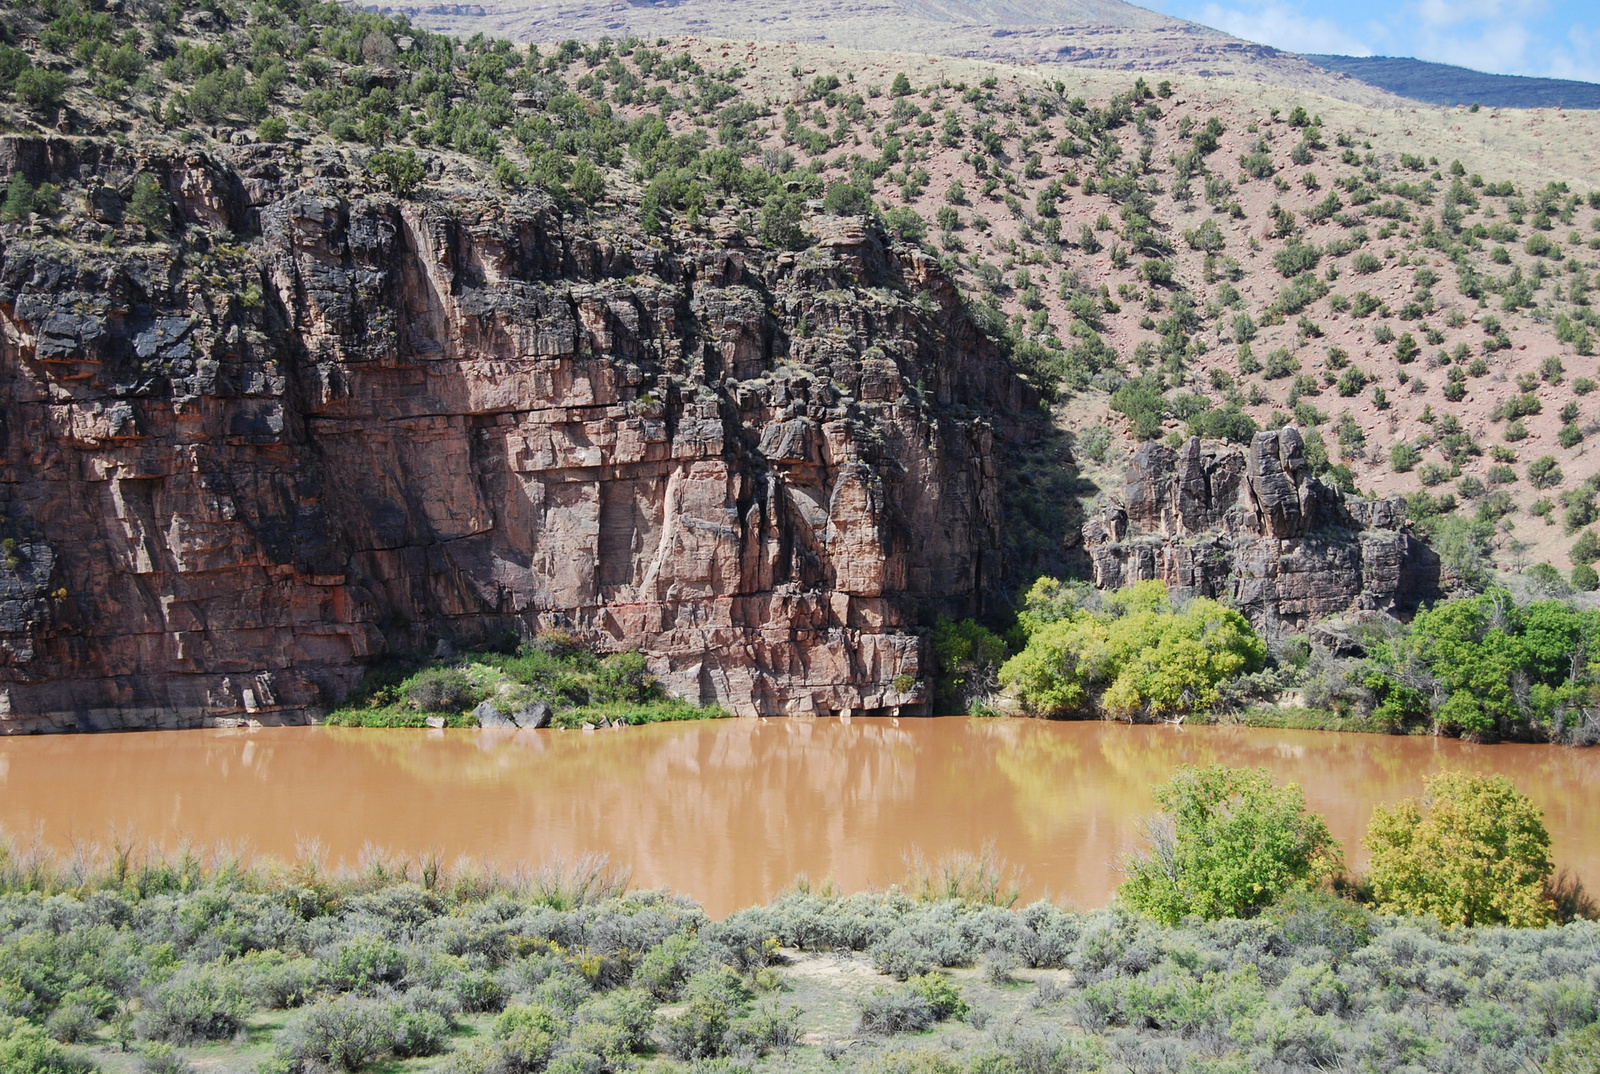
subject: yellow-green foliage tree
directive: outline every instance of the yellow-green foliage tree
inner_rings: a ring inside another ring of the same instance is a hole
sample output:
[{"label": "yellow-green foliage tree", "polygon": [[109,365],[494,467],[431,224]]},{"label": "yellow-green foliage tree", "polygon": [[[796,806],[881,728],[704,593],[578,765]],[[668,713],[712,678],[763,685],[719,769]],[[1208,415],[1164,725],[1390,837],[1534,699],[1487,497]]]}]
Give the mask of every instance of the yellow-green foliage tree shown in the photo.
[{"label": "yellow-green foliage tree", "polygon": [[1343,863],[1340,849],[1320,816],[1306,811],[1302,789],[1297,785],[1276,786],[1267,771],[1215,765],[1204,768],[1182,766],[1171,780],[1155,789],[1155,796],[1163,811],[1144,830],[1151,844],[1148,853],[1131,856],[1124,862],[1128,878],[1119,890],[1119,898],[1162,923],[1175,924],[1191,914],[1208,919],[1252,916],[1287,892],[1308,887],[1337,873]]},{"label": "yellow-green foliage tree", "polygon": [[999,681],[1029,712],[1043,716],[1096,715],[1131,720],[1160,718],[1210,709],[1221,683],[1261,667],[1266,647],[1242,615],[1209,599],[1197,598],[1175,611],[1163,582],[1141,582],[1108,595],[1098,612],[1082,607],[1087,593],[1044,577],[1028,593],[1020,620],[1029,640],[1024,650],[1001,666]]},{"label": "yellow-green foliage tree", "polygon": [[1443,924],[1537,926],[1550,922],[1555,908],[1545,889],[1553,869],[1542,811],[1504,776],[1477,776],[1447,771],[1425,780],[1422,801],[1409,797],[1390,808],[1376,807],[1363,844],[1372,856],[1368,875],[1377,909],[1434,916]]}]

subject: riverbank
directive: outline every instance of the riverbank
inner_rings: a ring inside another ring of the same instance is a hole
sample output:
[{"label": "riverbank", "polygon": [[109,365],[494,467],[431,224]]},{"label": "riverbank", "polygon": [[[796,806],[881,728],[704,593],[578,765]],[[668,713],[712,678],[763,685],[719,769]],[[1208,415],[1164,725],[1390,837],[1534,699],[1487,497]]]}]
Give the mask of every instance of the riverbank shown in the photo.
[{"label": "riverbank", "polygon": [[95,1069],[308,1072],[315,1070],[560,1071],[898,1071],[928,1074],[1146,1069],[1223,1071],[1323,1067],[1336,1062],[1385,1071],[1426,1056],[1429,1070],[1502,1070],[1545,1063],[1553,1048],[1594,1049],[1594,978],[1600,974],[1600,924],[1583,922],[1537,930],[1441,928],[1423,921],[1379,917],[1330,895],[1298,895],[1252,920],[1164,927],[1114,908],[1078,913],[1047,903],[1008,907],[1008,888],[970,859],[886,892],[842,896],[802,883],[772,902],[713,922],[693,900],[660,892],[627,892],[625,878],[598,859],[510,874],[371,855],[359,871],[336,875],[309,858],[276,867],[190,857],[140,859],[123,848],[96,861],[57,862],[11,850],[0,857],[0,958],[10,1019],[0,1026],[0,1055],[17,1074]]},{"label": "riverbank", "polygon": [[1198,722],[1208,726],[1238,726],[1255,728],[1395,735],[1420,735],[1428,733],[1420,728],[1404,729],[1369,715],[1346,714],[1299,705],[1281,704],[1252,706],[1241,710],[1211,715]]},{"label": "riverbank", "polygon": [[1304,634],[1260,633],[1239,611],[1217,601],[1169,590],[1158,579],[1100,592],[1085,583],[1043,577],[1024,594],[1014,627],[999,635],[972,620],[939,622],[933,642],[943,676],[938,693],[941,702],[1002,714],[1164,723],[1203,722],[1447,736],[1482,742],[1549,742],[1570,745],[1600,745],[1600,681],[1586,655],[1600,642],[1600,611],[1560,599],[1520,601],[1511,591],[1496,587],[1419,610],[1409,621],[1367,612],[1322,620]]},{"label": "riverbank", "polygon": [[395,660],[373,669],[341,707],[329,713],[324,722],[332,726],[384,728],[422,727],[561,728],[603,727],[676,721],[726,718],[730,713],[718,706],[704,706],[669,697],[647,669],[638,652],[597,653],[566,632],[555,629],[523,643],[507,638],[502,645],[458,654],[446,653],[429,660]]}]

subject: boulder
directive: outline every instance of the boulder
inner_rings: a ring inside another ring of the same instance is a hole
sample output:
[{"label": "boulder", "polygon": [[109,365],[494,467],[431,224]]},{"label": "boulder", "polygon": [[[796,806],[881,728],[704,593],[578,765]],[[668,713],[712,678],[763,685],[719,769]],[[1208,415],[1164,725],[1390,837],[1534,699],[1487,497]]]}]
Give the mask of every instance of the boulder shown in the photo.
[{"label": "boulder", "polygon": [[479,703],[474,709],[472,714],[481,728],[514,728],[519,725],[515,722],[492,703],[485,701]]},{"label": "boulder", "polygon": [[124,200],[113,188],[101,185],[94,185],[86,195],[87,204],[92,215],[99,222],[112,225],[122,224],[124,216]]},{"label": "boulder", "polygon": [[545,728],[550,722],[552,713],[549,705],[542,701],[536,701],[518,708],[510,717],[517,727],[527,729]]}]

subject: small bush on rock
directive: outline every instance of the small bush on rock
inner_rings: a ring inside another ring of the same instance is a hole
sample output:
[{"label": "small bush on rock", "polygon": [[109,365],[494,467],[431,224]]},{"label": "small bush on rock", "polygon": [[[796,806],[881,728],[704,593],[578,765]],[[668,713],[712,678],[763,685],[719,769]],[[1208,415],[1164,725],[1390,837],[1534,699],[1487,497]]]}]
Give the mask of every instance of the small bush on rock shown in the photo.
[{"label": "small bush on rock", "polygon": [[407,690],[407,697],[415,707],[427,712],[458,712],[471,708],[477,699],[477,691],[464,672],[455,668],[438,668],[424,671],[413,678]]}]

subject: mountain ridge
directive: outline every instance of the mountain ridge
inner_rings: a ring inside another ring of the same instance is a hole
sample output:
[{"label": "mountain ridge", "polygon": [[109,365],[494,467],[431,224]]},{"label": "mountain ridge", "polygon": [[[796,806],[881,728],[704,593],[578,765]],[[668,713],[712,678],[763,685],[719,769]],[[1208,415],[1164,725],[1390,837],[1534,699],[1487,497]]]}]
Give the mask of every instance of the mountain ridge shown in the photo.
[{"label": "mountain ridge", "polygon": [[1336,72],[1341,72],[1375,87],[1415,100],[1438,105],[1478,105],[1497,108],[1526,108],[1549,107],[1600,109],[1600,84],[1573,80],[1487,73],[1460,66],[1419,60],[1411,57],[1359,57],[1304,53],[1302,58]]}]

